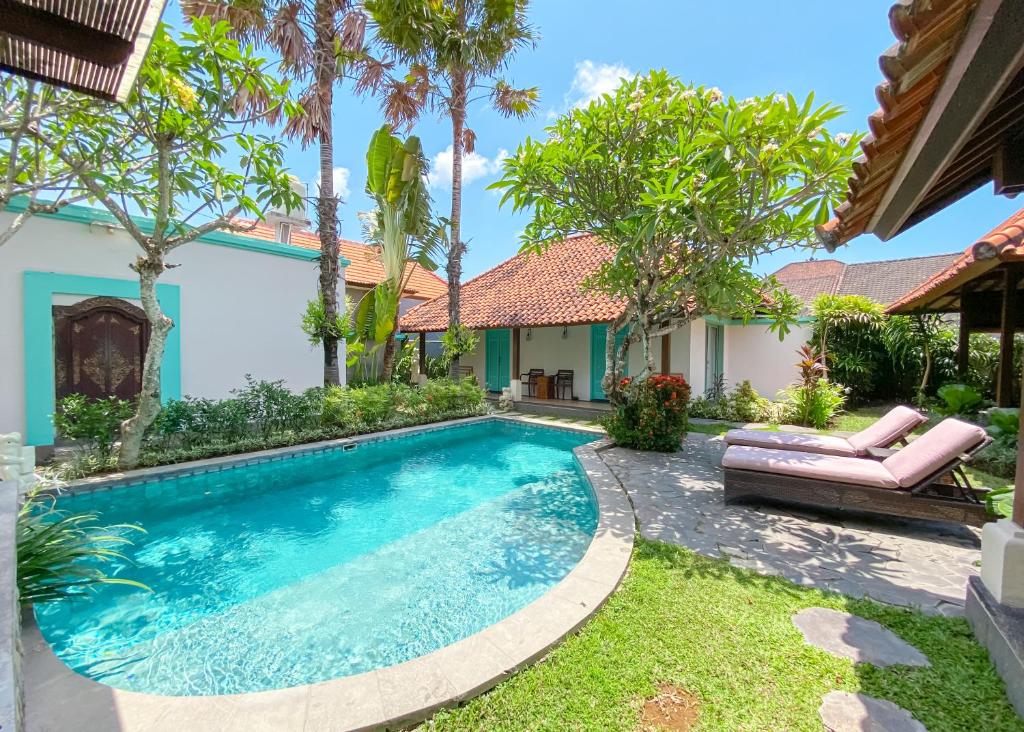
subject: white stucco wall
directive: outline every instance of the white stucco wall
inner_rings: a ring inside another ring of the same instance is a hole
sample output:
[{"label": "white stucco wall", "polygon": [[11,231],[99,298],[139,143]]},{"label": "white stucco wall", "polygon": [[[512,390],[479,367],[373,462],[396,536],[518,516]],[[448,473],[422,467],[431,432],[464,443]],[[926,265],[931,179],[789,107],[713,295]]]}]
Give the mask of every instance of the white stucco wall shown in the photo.
[{"label": "white stucco wall", "polygon": [[778,391],[796,379],[797,350],[807,341],[811,334],[811,326],[804,324],[794,326],[783,341],[765,325],[751,324],[746,326],[730,325],[725,327],[724,367],[726,385],[733,386],[747,379],[762,396],[774,399]]},{"label": "white stucco wall", "polygon": [[521,373],[526,373],[532,368],[543,368],[546,374],[554,374],[560,369],[570,369],[574,371],[574,384],[573,393],[579,400],[590,400],[590,326],[569,326],[566,331],[567,338],[562,339],[562,328],[534,328],[528,341],[526,328],[521,331],[521,343],[520,366]]},{"label": "white stucco wall", "polygon": [[[310,346],[298,323],[307,301],[316,295],[317,271],[315,262],[194,241],[173,252],[168,261],[179,266],[164,273],[159,282],[179,285],[181,304],[181,394],[225,398],[231,389],[241,385],[247,373],[258,379],[283,379],[290,388],[300,390],[322,383],[322,350]],[[123,231],[102,226],[38,217],[31,219],[17,235],[0,248],[0,345],[0,432],[25,430],[25,372],[33,365],[25,363],[23,329],[23,271],[37,271],[138,281],[129,266],[139,250],[133,240]],[[0,214],[0,228],[6,225],[10,215]]]}]

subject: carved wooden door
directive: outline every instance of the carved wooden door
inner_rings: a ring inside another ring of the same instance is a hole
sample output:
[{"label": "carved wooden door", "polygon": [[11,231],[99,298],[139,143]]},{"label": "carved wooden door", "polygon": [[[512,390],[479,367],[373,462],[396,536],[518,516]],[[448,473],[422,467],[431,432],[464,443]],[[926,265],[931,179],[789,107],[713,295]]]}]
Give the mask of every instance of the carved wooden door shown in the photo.
[{"label": "carved wooden door", "polygon": [[56,393],[58,399],[72,393],[79,393],[94,398],[113,396],[124,399],[135,399],[141,390],[143,358],[149,337],[148,323],[141,309],[117,298],[94,298],[69,306],[57,306],[53,307],[55,340]]}]

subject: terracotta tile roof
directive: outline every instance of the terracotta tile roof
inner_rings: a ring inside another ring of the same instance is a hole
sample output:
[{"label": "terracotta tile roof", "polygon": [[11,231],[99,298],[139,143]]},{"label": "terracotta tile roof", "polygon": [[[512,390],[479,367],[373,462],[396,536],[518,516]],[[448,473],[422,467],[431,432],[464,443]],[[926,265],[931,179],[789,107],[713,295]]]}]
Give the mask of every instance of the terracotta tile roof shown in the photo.
[{"label": "terracotta tile roof", "polygon": [[958,288],[964,283],[974,279],[1005,262],[1024,262],[1024,208],[1023,208],[969,247],[951,263],[888,307],[888,312],[910,312],[924,307],[938,298]]},{"label": "terracotta tile roof", "polygon": [[[384,270],[375,248],[363,243],[339,238],[341,255],[350,262],[345,271],[346,284],[358,287],[373,287],[384,279]],[[417,265],[411,265],[413,269],[405,295],[410,298],[429,300],[447,292],[447,285],[445,280]],[[290,243],[295,246],[316,250],[321,249],[318,234],[310,230],[293,228]],[[258,222],[254,229],[242,235],[266,241],[277,241],[277,232],[273,225],[266,222]]]},{"label": "terracotta tile roof", "polygon": [[930,110],[933,99],[960,44],[969,19],[979,0],[900,0],[889,11],[890,24],[898,42],[880,57],[879,62],[885,80],[875,89],[880,108],[868,118],[869,133],[860,144],[864,154],[855,162],[846,201],[837,208],[835,218],[817,230],[829,247],[841,244],[864,232],[897,171],[922,121]]},{"label": "terracotta tile roof", "polygon": [[809,305],[820,294],[861,295],[884,304],[894,301],[953,262],[959,255],[953,253],[882,261],[848,264],[835,260],[815,260],[789,264],[775,273],[775,277],[793,294]]},{"label": "terracotta tile roof", "polygon": [[[520,254],[463,284],[461,292],[461,322],[471,329],[556,326],[611,322],[623,312],[625,304],[600,293],[584,292],[582,282],[612,256],[611,249],[592,234],[580,234],[552,244],[543,254]],[[402,317],[401,328],[407,332],[435,332],[447,329],[447,295],[413,307]]]}]

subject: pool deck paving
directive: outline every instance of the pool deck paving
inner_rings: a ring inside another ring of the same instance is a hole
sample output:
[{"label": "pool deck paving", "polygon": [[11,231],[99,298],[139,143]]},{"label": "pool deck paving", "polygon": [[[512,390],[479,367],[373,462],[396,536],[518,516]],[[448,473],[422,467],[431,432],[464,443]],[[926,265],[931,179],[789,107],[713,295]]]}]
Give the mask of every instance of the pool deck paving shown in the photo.
[{"label": "pool deck paving", "polygon": [[968,579],[980,571],[980,531],[964,526],[898,519],[868,518],[748,504],[726,505],[723,500],[723,481],[720,461],[726,445],[720,436],[688,433],[681,450],[673,454],[644,453],[613,446],[599,453],[627,491],[644,538],[681,545],[708,557],[725,559],[735,566],[785,578],[797,584],[901,606],[916,607],[928,614],[962,615]]}]

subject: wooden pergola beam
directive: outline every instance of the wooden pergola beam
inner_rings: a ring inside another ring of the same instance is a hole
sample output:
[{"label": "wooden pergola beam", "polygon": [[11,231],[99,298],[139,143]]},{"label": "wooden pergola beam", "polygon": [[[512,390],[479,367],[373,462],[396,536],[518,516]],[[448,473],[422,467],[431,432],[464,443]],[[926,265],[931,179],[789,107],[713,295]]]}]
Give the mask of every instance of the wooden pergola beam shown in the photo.
[{"label": "wooden pergola beam", "polygon": [[426,361],[426,332],[420,332],[418,339],[418,355],[419,373],[423,375],[427,374]]},{"label": "wooden pergola beam", "polygon": [[134,51],[134,42],[117,35],[86,25],[37,7],[30,6],[16,0],[0,0],[0,18],[3,18],[2,31],[8,36],[57,51],[105,68],[115,67],[126,63]]},{"label": "wooden pergola beam", "polygon": [[999,365],[996,395],[996,399],[998,407],[1007,407],[1011,405],[1013,390],[1014,364],[1014,335],[1016,331],[1016,316],[1017,288],[1022,276],[1020,266],[1008,266],[1005,270],[1004,290],[1003,294],[1000,321],[1000,346]]}]

